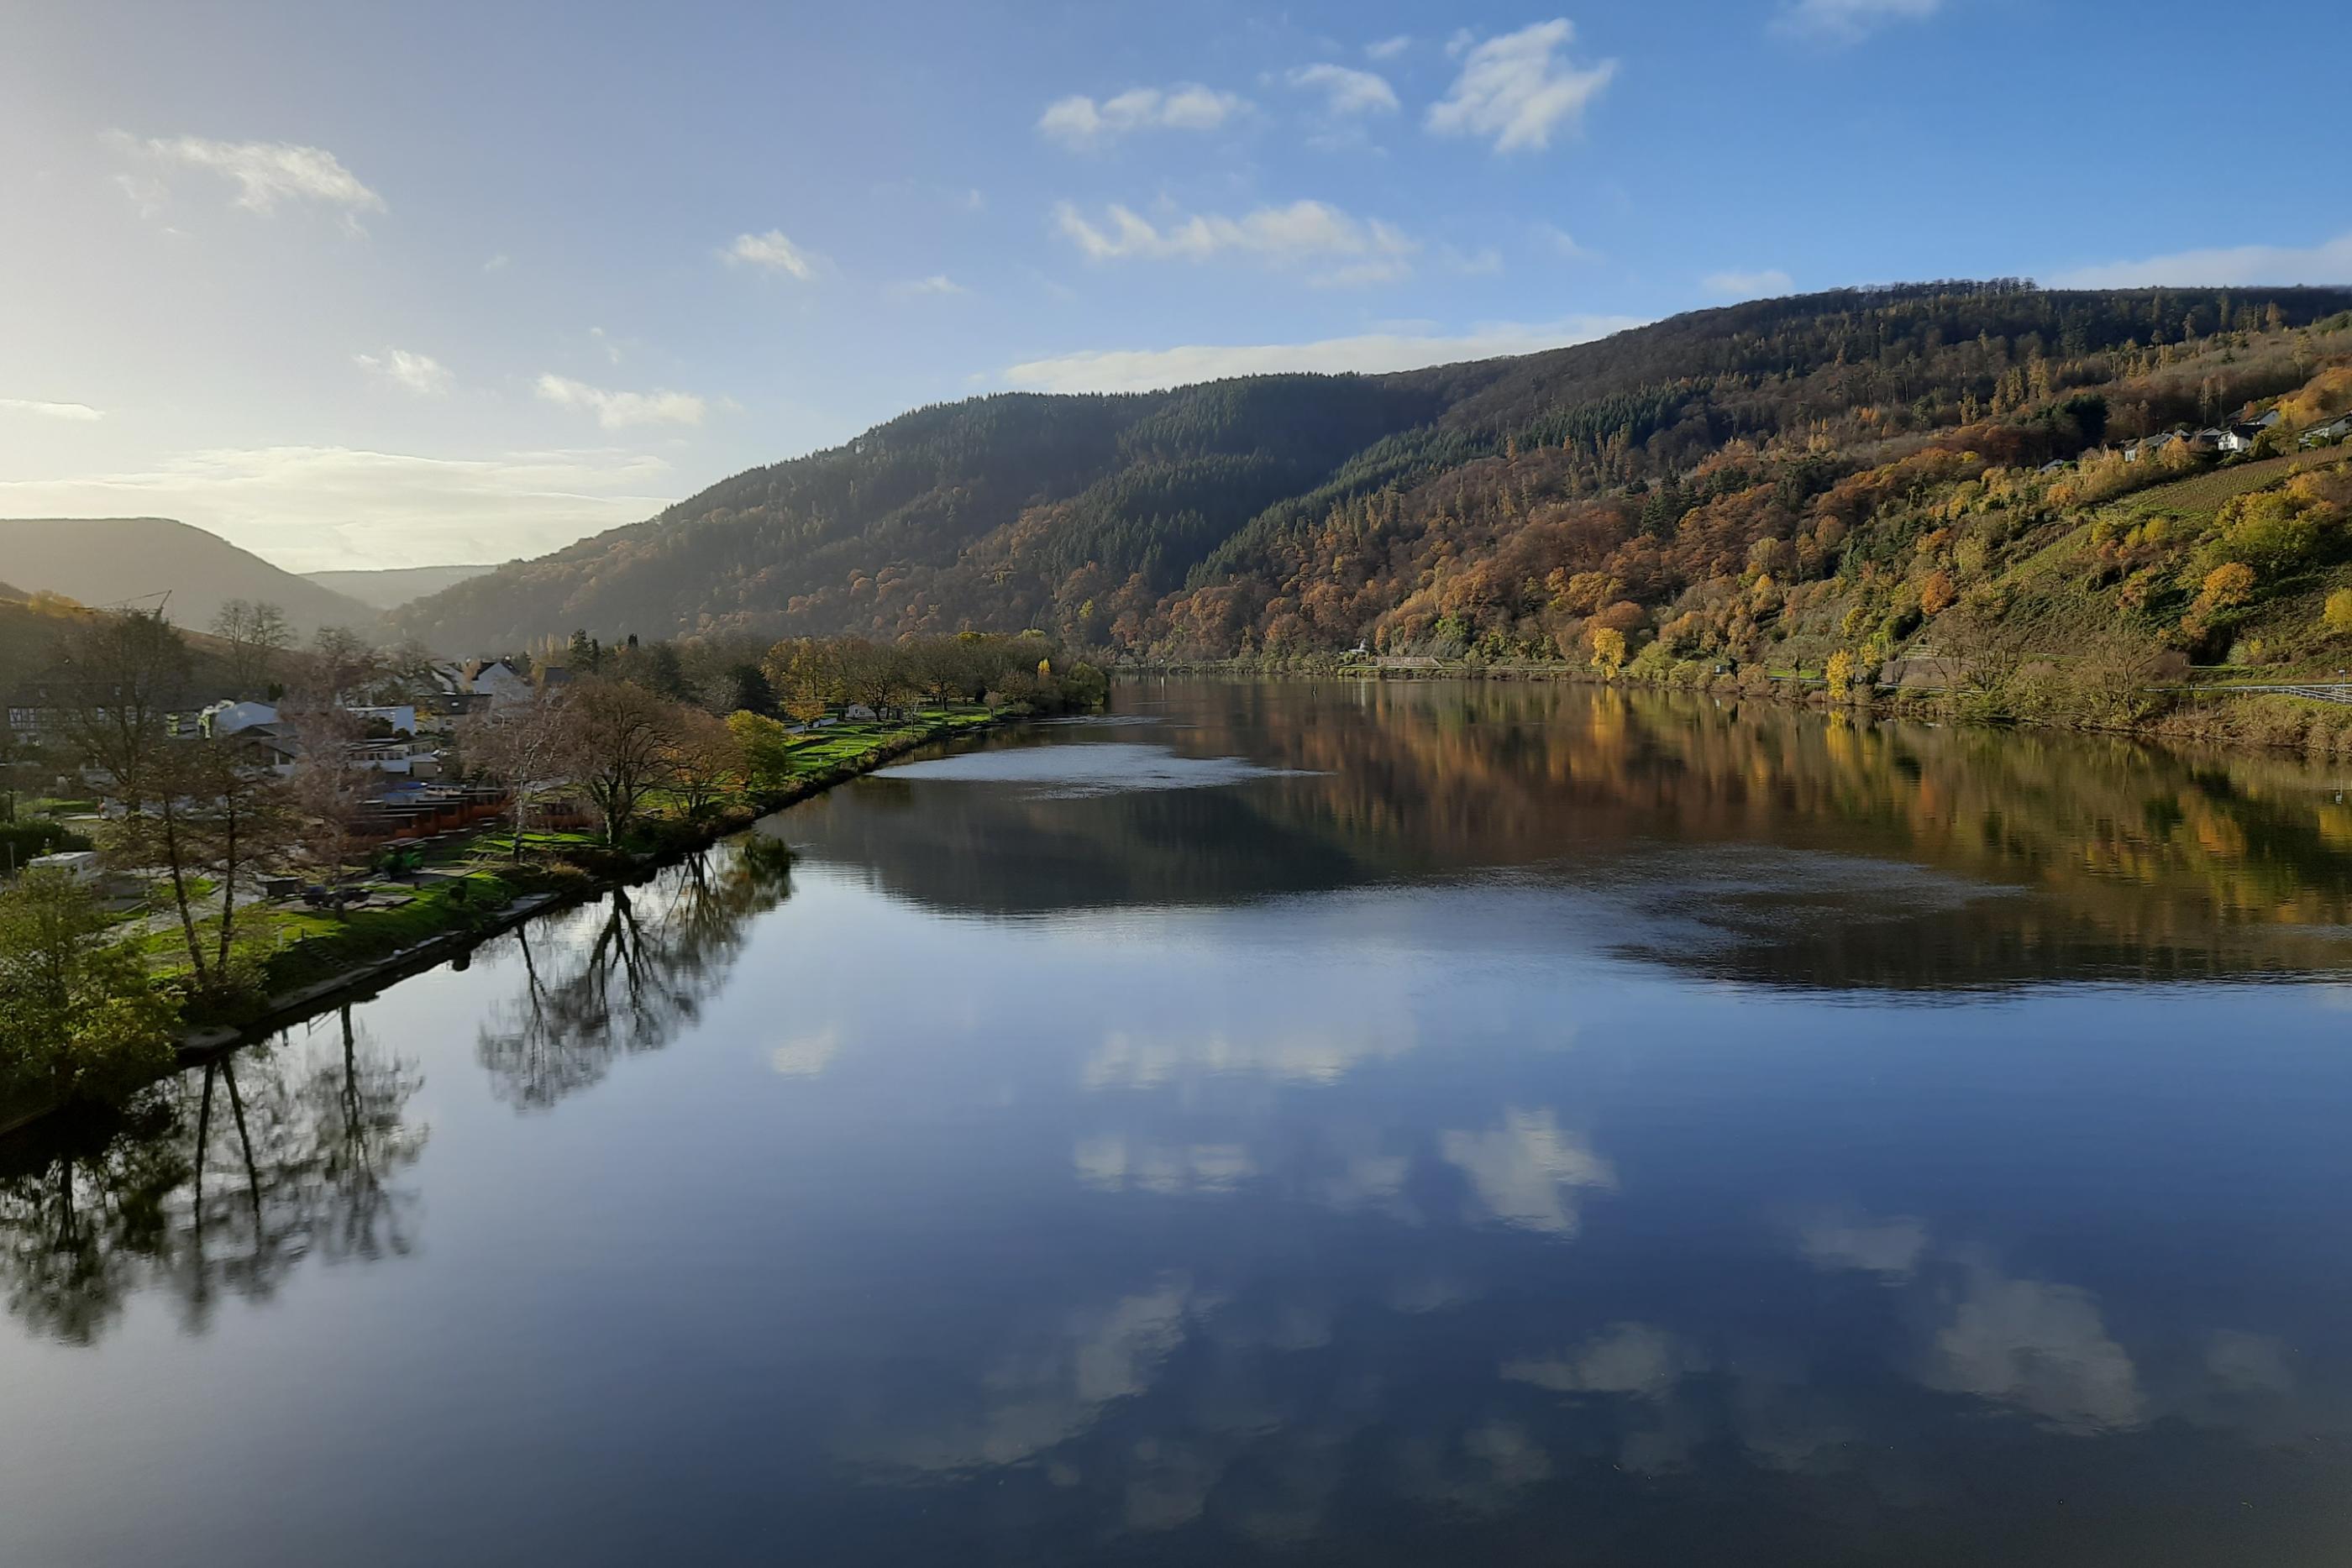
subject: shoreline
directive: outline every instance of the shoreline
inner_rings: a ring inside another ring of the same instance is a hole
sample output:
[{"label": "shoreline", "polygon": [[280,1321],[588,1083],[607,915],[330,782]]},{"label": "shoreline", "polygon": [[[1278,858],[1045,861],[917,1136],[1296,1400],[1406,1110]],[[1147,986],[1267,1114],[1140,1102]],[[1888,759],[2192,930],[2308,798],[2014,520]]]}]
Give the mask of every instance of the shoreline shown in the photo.
[{"label": "shoreline", "polygon": [[[355,962],[323,978],[252,999],[227,1017],[184,1027],[174,1045],[173,1073],[211,1061],[263,1040],[269,1034],[351,1002],[368,999],[383,989],[474,950],[539,915],[585,904],[619,888],[639,883],[659,871],[756,826],[760,821],[926,747],[987,734],[1032,716],[1023,706],[961,721],[947,716],[776,788],[761,791],[700,822],[674,824],[679,836],[651,850],[632,852],[599,846],[562,887],[533,889],[481,915],[467,908],[461,922],[387,952]],[[72,1109],[71,1104],[48,1103],[14,1112],[0,1105],[0,1139]]]},{"label": "shoreline", "polygon": [[[1170,676],[1411,683],[1442,681],[1571,684],[1759,701],[1828,714],[1992,730],[2036,730],[2125,738],[2173,747],[2198,747],[2252,754],[2288,755],[2323,761],[2352,758],[2352,705],[2333,705],[2259,687],[2163,688],[2168,695],[2187,699],[2162,713],[2135,723],[2105,723],[2041,716],[1979,717],[1953,711],[1943,688],[1874,688],[1844,700],[1831,698],[1820,678],[1727,674],[1687,684],[1621,674],[1612,677],[1563,662],[1510,661],[1445,664],[1433,662],[1408,666],[1353,665],[1266,667],[1232,660],[1111,667],[1113,681]],[[2301,737],[2255,734],[2210,720],[2260,703],[2272,714],[2291,715],[2305,722]],[[2323,741],[2313,734],[2331,711],[2342,713],[2342,720]]]}]

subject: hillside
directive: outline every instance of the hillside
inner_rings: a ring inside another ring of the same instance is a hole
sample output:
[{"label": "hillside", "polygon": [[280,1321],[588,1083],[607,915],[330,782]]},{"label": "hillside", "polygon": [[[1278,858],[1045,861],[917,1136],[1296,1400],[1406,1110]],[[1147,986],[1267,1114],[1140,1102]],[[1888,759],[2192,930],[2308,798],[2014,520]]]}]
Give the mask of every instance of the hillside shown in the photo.
[{"label": "hillside", "polygon": [[276,603],[298,631],[306,633],[326,625],[369,628],[379,619],[376,609],[290,573],[206,531],[168,518],[0,519],[0,574],[29,590],[53,591],[94,607],[137,603],[146,608],[168,591],[167,617],[181,626],[200,630],[209,625],[222,604],[234,599]]},{"label": "hillside", "polygon": [[[1582,654],[1600,619],[1640,650],[1667,637],[1676,657],[1759,656],[1787,634],[1834,643],[1857,596],[1883,600],[1927,489],[1983,488],[1987,473],[2073,457],[2097,442],[2229,417],[2249,402],[2294,392],[2352,337],[2314,328],[2352,310],[2352,289],[2058,292],[1998,281],[1853,290],[1707,310],[1551,353],[1381,376],[1272,376],[1121,396],[996,395],[912,413],[834,450],[735,476],[646,521],[483,576],[403,609],[397,622],[446,652],[504,647],[586,626],[604,637],[1041,628],[1121,657],[1197,657],[1343,649],[1363,640],[1390,652]],[[1822,593],[1790,607],[1797,586],[1834,581],[1839,612],[1826,635],[1803,612],[1827,610]],[[1881,610],[1889,643],[1904,617]]]},{"label": "hillside", "polygon": [[392,610],[415,600],[442,591],[495,569],[487,564],[423,566],[376,570],[326,570],[300,574],[305,580],[330,591],[352,599],[379,610]]}]

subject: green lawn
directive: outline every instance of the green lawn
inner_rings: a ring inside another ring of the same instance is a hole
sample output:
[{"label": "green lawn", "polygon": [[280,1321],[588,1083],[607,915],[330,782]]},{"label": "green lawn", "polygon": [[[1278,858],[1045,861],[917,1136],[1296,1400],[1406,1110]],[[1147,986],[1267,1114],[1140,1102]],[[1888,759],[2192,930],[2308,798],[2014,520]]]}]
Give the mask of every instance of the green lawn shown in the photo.
[{"label": "green lawn", "polygon": [[[485,920],[528,892],[562,884],[583,874],[566,857],[587,859],[604,852],[601,836],[593,832],[536,829],[523,833],[524,862],[514,864],[510,827],[488,824],[428,848],[423,865],[433,872],[463,872],[462,876],[367,883],[381,891],[407,895],[410,901],[395,908],[360,909],[339,915],[295,904],[245,907],[236,912],[236,946],[260,967],[260,984],[271,995],[310,985],[428,939]],[[1001,716],[987,708],[926,709],[906,720],[836,725],[793,737],[788,759],[794,782],[840,775],[875,758],[877,754],[945,728],[953,733],[978,730]],[[659,851],[689,832],[682,803],[669,791],[648,794],[644,826],[624,847]],[[159,977],[184,975],[189,967],[184,932],[175,925],[137,940]],[[217,910],[205,909],[196,925],[208,956],[218,929]],[[717,817],[759,809],[755,801],[733,795],[719,800]]]}]

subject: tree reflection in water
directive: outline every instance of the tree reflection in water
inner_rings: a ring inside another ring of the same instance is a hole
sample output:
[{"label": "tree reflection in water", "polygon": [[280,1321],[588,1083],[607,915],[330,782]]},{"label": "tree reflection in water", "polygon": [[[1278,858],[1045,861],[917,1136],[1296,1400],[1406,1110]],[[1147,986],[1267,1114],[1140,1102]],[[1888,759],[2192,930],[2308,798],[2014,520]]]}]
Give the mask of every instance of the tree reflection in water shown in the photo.
[{"label": "tree reflection in water", "polygon": [[404,1121],[406,1104],[422,1083],[413,1065],[382,1051],[346,1006],[325,1030],[316,1019],[303,1032],[335,1041],[327,1051],[288,1036],[229,1054],[152,1089],[123,1114],[71,1118],[36,1130],[0,1155],[0,1260],[10,1310],[41,1333],[72,1343],[94,1343],[137,1291],[160,1287],[176,1300],[188,1330],[202,1333],[222,1294],[264,1300],[314,1250],[330,1260],[406,1253],[415,1194],[395,1184],[422,1151],[428,1129]]},{"label": "tree reflection in water", "polygon": [[[1075,796],[1004,769],[854,780],[795,815],[804,853],[936,910],[1001,916],[1064,915],[1078,909],[1207,907],[1381,885],[1477,883],[1482,898],[1537,886],[1562,895],[1547,919],[1575,903],[1613,931],[1616,953],[1703,977],[1803,990],[1976,991],[2089,978],[2268,978],[2338,970],[2352,917],[2352,817],[2340,768],[2294,757],[2179,752],[2118,738],[1878,722],[1679,693],[1550,683],[1139,683],[1121,689],[1121,705],[1165,721],[1122,729],[1120,749],[1160,755],[1129,783]],[[1222,789],[1163,788],[1151,775],[1215,758],[1251,765],[1261,776]],[[1105,748],[1083,727],[1037,727],[990,745]]]},{"label": "tree reflection in water", "polygon": [[[264,1044],[236,1051],[156,1086],[122,1113],[59,1118],[0,1143],[0,1278],[9,1311],[43,1336],[79,1345],[97,1343],[141,1291],[167,1291],[190,1332],[204,1332],[223,1297],[268,1300],[305,1259],[373,1260],[411,1252],[418,1194],[400,1178],[420,1157],[430,1131],[405,1115],[423,1081],[414,1063],[383,1049],[349,1005]],[[601,1078],[617,1054],[662,1047],[725,985],[751,919],[788,897],[790,853],[780,840],[755,837],[672,867],[637,889],[618,891],[583,919],[513,933],[524,979],[522,997],[482,1033],[480,1056],[500,1094],[521,1108],[542,1108]]]},{"label": "tree reflection in water", "polygon": [[790,894],[790,852],[779,839],[754,834],[731,845],[698,854],[635,888],[616,888],[604,902],[564,922],[518,927],[510,937],[525,978],[521,996],[496,1010],[480,1030],[478,1054],[499,1095],[522,1111],[542,1110],[600,1081],[621,1055],[662,1049],[722,989],[740,954],[751,919],[781,904]]}]

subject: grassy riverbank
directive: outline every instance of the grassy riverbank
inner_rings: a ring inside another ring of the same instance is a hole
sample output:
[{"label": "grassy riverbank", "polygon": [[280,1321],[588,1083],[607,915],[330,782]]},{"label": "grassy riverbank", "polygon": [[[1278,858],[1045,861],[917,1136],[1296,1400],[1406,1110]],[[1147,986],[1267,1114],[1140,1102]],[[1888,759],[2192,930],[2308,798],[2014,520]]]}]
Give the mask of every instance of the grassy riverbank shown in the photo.
[{"label": "grassy riverbank", "polygon": [[[706,847],[773,812],[922,747],[972,735],[1029,711],[973,706],[924,708],[903,722],[845,723],[795,735],[769,773],[691,812],[675,797],[656,794],[615,845],[582,832],[527,831],[518,856],[511,830],[489,825],[436,847],[415,873],[370,883],[371,905],[338,914],[273,903],[239,908],[233,936],[244,974],[233,994],[189,1001],[183,1009],[183,1056],[218,1049],[258,1029],[306,1014],[422,963],[437,962],[540,910],[601,894],[679,855]],[[167,988],[184,988],[189,970],[184,931],[173,922],[138,939],[154,977]],[[55,1107],[0,1098],[0,1133],[38,1118]],[[207,946],[218,936],[216,914],[197,924]]]}]

